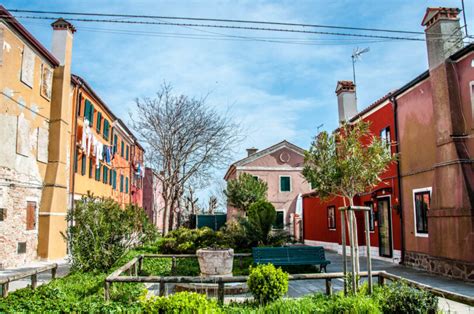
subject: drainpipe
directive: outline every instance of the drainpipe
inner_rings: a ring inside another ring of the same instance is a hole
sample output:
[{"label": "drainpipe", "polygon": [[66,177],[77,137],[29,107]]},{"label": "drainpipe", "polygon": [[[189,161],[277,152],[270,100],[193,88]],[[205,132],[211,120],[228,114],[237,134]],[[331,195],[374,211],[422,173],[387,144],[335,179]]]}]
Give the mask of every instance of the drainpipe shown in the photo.
[{"label": "drainpipe", "polygon": [[[397,168],[398,194],[398,201],[400,218],[401,232],[401,259],[400,264],[404,264],[405,260],[405,231],[403,218],[402,197],[402,187],[400,169],[400,163],[401,162],[397,161]],[[398,104],[395,96],[389,97],[394,107],[394,118],[395,134],[395,138],[397,142],[395,146],[397,157],[399,153],[399,146],[398,123]]]},{"label": "drainpipe", "polygon": [[[77,131],[78,111],[80,102],[82,98],[82,94],[80,91],[83,85],[82,80],[80,84],[77,88],[76,101],[76,107],[74,111],[73,130],[73,137],[71,142],[73,143],[73,162],[75,163],[77,159]],[[74,171],[72,172],[71,189],[71,194],[70,198],[71,202],[71,207],[70,211],[72,218],[74,213],[75,207],[75,202],[74,198],[75,192],[75,178],[76,172]],[[70,226],[74,226],[74,221],[71,219]],[[68,244],[69,251],[71,254],[71,249]]]}]

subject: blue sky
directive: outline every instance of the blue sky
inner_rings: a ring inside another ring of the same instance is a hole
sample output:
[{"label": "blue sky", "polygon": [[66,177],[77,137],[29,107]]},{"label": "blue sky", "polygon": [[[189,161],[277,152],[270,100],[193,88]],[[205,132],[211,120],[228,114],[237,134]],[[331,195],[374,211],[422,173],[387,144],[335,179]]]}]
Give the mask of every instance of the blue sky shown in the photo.
[{"label": "blue sky", "polygon": [[[253,146],[261,149],[286,139],[304,148],[308,147],[320,124],[324,124],[321,129],[330,130],[337,126],[337,104],[334,92],[337,80],[352,80],[351,53],[355,47],[371,47],[357,65],[357,74],[359,110],[364,108],[391,90],[403,85],[427,68],[426,48],[424,42],[399,41],[385,41],[371,42],[340,37],[314,35],[205,29],[209,31],[235,35],[289,38],[318,39],[315,45],[299,45],[249,41],[189,39],[163,36],[157,33],[209,34],[184,27],[84,23],[74,22],[78,30],[74,37],[73,71],[87,80],[118,116],[128,121],[128,112],[133,111],[135,97],[152,96],[164,80],[171,83],[177,92],[199,97],[209,93],[208,104],[223,111],[230,110],[231,115],[246,129],[246,136],[235,157],[239,159],[245,155],[245,148]],[[182,16],[277,21],[423,31],[421,21],[427,6],[461,7],[461,1],[363,1],[141,1],[133,0],[109,1],[43,1],[2,1],[8,9],[27,9]],[[50,47],[51,39],[50,21],[19,19],[46,47]],[[474,1],[465,1],[468,23],[474,19]],[[156,32],[151,36],[122,34],[124,30]],[[221,179],[226,169],[216,171],[217,178]],[[120,35],[110,30],[120,30]]]}]

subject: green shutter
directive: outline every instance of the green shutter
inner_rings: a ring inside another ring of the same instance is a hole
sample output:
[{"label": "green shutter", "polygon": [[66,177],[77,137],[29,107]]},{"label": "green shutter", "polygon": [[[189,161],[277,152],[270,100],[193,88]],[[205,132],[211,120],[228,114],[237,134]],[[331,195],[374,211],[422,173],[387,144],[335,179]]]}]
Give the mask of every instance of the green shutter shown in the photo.
[{"label": "green shutter", "polygon": [[93,172],[93,159],[91,158],[89,158],[89,178],[92,178]]},{"label": "green shutter", "polygon": [[82,155],[81,166],[81,175],[85,175],[86,171],[86,165],[87,167],[86,160],[86,154],[84,154]]},{"label": "green shutter", "polygon": [[85,119],[88,119],[89,117],[90,107],[90,103],[86,98],[85,102],[84,111],[84,115],[83,115]]},{"label": "green shutter", "polygon": [[120,192],[123,192],[123,186],[124,182],[123,178],[124,179],[123,175],[120,175]]},{"label": "green shutter", "polygon": [[121,157],[124,157],[124,142],[122,139],[121,144]]},{"label": "green shutter", "polygon": [[113,170],[112,181],[112,186],[115,191],[116,189],[116,170]]},{"label": "green shutter", "polygon": [[77,174],[78,166],[78,152],[76,149],[74,159],[74,170]]},{"label": "green shutter", "polygon": [[125,191],[128,195],[129,187],[129,181],[128,176],[125,181]]},{"label": "green shutter", "polygon": [[94,114],[94,108],[92,104],[90,104],[90,107],[89,120],[91,123],[91,127],[93,126]]},{"label": "green shutter", "polygon": [[127,144],[126,149],[126,159],[128,162],[129,158],[129,147]]},{"label": "green shutter", "polygon": [[290,181],[290,177],[280,177],[280,191],[283,192],[287,192],[291,191]]},{"label": "green shutter", "polygon": [[104,120],[104,129],[103,131],[104,139],[108,141],[109,137],[109,121],[105,119]]},{"label": "green shutter", "polygon": [[101,128],[102,115],[101,112],[98,112],[97,117],[97,124],[96,129],[98,133],[99,134],[100,134]]},{"label": "green shutter", "polygon": [[274,228],[277,229],[283,229],[284,227],[284,212],[282,211],[277,211],[276,219],[274,224],[273,225]]},{"label": "green shutter", "polygon": [[113,152],[114,154],[117,153],[117,149],[118,139],[117,135],[114,134],[114,145],[113,143],[114,147]]},{"label": "green shutter", "polygon": [[96,181],[100,181],[101,177],[101,166],[99,163],[99,167],[96,168],[96,172],[95,179]]}]

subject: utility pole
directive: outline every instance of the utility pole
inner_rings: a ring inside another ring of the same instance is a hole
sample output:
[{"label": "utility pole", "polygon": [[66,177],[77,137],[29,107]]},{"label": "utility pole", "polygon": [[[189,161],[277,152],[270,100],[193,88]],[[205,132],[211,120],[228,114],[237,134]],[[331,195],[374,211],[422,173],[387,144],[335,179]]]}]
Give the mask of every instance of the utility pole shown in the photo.
[{"label": "utility pole", "polygon": [[[352,58],[353,76],[353,84],[357,86],[356,82],[356,78],[355,65],[356,61],[360,60],[360,56],[365,53],[369,52],[370,48],[368,47],[361,50],[358,47],[354,49],[351,58]],[[357,98],[357,87],[355,92],[356,100]]]}]

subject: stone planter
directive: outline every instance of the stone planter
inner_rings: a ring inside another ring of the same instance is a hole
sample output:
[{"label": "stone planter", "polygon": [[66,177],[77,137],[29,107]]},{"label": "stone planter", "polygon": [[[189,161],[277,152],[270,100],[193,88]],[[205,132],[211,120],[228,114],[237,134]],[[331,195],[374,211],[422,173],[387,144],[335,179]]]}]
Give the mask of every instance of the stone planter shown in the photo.
[{"label": "stone planter", "polygon": [[206,277],[223,276],[232,276],[233,260],[234,255],[234,251],[231,247],[230,249],[201,249],[197,250],[196,254],[198,258],[201,274],[201,275]]}]

